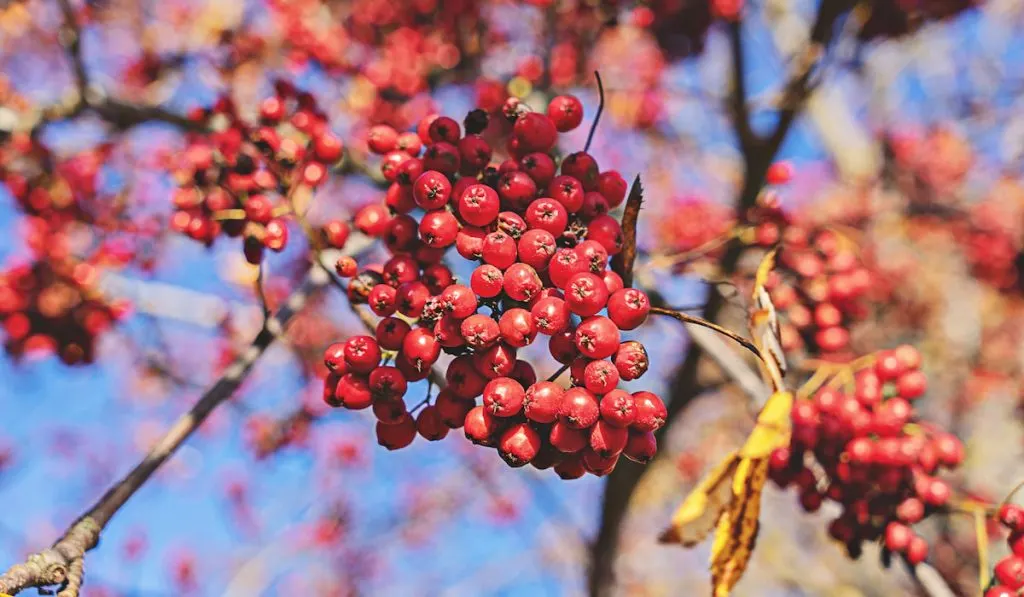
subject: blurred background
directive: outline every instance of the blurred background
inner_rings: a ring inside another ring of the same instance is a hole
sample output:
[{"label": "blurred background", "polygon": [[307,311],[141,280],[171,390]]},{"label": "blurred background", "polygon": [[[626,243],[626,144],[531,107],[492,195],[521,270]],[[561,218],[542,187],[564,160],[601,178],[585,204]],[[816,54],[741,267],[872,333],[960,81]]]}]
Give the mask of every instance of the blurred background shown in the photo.
[{"label": "blurred background", "polygon": [[[385,122],[405,131],[433,112],[461,120],[471,108],[498,109],[511,95],[541,110],[556,93],[573,93],[585,104],[584,126],[561,138],[563,152],[582,148],[599,100],[592,71],[601,71],[606,109],[590,150],[601,166],[644,181],[637,280],[675,306],[703,305],[710,291],[733,297],[750,273],[706,246],[734,229],[736,207],[751,207],[771,162],[787,162],[793,179],[772,189],[786,214],[808,226],[832,225],[854,240],[871,288],[865,309],[846,319],[851,337],[838,350],[792,337],[787,347],[796,365],[832,351],[858,355],[908,342],[921,349],[930,386],[917,411],[964,440],[967,460],[949,479],[957,495],[998,502],[1024,477],[1021,370],[1024,360],[1024,179],[1024,3],[1014,0],[972,4],[955,0],[712,0],[592,1],[370,0],[141,0],[9,0],[0,4],[0,338],[0,567],[47,546],[117,478],[121,477],[251,342],[263,321],[254,267],[246,263],[238,240],[220,239],[210,249],[172,230],[175,158],[186,146],[189,113],[227,95],[251,115],[279,78],[314,94],[355,165],[317,189],[310,221],[344,218],[385,193],[365,136],[370,125]],[[452,437],[390,453],[377,446],[370,417],[327,408],[321,402],[323,347],[363,329],[341,292],[329,287],[315,294],[232,397],[117,515],[87,558],[85,596],[232,595],[705,595],[708,545],[688,550],[656,543],[673,509],[711,464],[742,441],[753,423],[746,394],[709,362],[688,362],[688,334],[674,321],[653,321],[634,333],[651,355],[651,372],[630,389],[652,389],[672,403],[658,458],[646,467],[625,463],[608,477],[565,482],[549,471],[507,468],[493,453]],[[833,510],[806,513],[792,492],[768,486],[758,547],[736,595],[926,595],[903,566],[884,567],[870,548],[856,561],[826,533]],[[921,531],[931,542],[930,561],[954,595],[977,595],[977,551],[971,519],[952,514],[930,518]],[[304,277],[308,252],[297,227],[287,250],[268,255],[261,279],[269,307],[277,309]],[[744,333],[743,310],[724,307],[713,316]],[[1007,551],[993,534],[993,556]],[[360,262],[384,254],[371,247]]]}]

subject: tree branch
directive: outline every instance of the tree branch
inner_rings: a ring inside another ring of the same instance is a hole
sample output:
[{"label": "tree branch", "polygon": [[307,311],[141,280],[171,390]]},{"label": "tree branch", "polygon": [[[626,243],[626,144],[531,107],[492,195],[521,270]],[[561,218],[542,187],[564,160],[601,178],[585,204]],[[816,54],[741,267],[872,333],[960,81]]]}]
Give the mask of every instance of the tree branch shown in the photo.
[{"label": "tree branch", "polygon": [[25,563],[15,565],[0,577],[0,592],[13,595],[26,588],[63,585],[61,597],[74,597],[81,582],[83,556],[98,544],[100,534],[114,515],[177,450],[204,421],[214,409],[231,397],[245,379],[257,360],[283,331],[284,326],[305,304],[311,294],[324,287],[330,281],[321,268],[311,267],[303,283],[292,294],[277,313],[266,320],[262,328],[247,350],[236,359],[188,412],[184,414],[152,448],[138,465],[112,487],[84,514],[67,531],[52,547],[30,556]]},{"label": "tree branch", "polygon": [[[785,85],[783,108],[775,127],[765,140],[750,132],[755,141],[743,142],[750,124],[747,113],[741,31],[738,23],[728,25],[733,57],[733,110],[745,166],[744,179],[736,203],[738,221],[742,223],[746,216],[746,210],[755,204],[768,169],[811,92],[810,75],[831,39],[834,25],[841,14],[851,6],[847,0],[822,0],[809,36],[809,43],[797,68],[789,77]],[[621,528],[634,492],[646,468],[631,462],[621,462],[609,476],[603,498],[599,533],[592,547],[589,592],[592,597],[601,597],[614,594],[614,568]],[[688,405],[703,391],[697,375],[704,350],[693,336],[694,342],[671,382],[666,423],[657,433],[659,446]],[[733,274],[744,252],[743,244],[733,240],[720,263],[720,272],[724,277]],[[724,296],[712,287],[701,317],[715,323],[725,303]]]},{"label": "tree branch", "polygon": [[727,23],[727,31],[730,44],[732,63],[732,89],[730,95],[735,130],[742,153],[746,155],[753,152],[755,148],[761,141],[753,131],[751,126],[749,109],[747,105],[747,93],[744,75],[745,71],[741,32],[741,20],[737,19],[736,21]]}]

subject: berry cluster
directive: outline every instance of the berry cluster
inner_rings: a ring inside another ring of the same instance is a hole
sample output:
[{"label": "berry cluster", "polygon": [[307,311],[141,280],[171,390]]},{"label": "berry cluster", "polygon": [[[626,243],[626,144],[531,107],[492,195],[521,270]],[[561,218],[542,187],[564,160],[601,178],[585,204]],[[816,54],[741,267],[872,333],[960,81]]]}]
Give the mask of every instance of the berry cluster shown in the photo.
[{"label": "berry cluster", "polygon": [[[465,136],[458,122],[443,116],[424,119],[413,133],[401,133],[381,124],[372,130],[367,145],[383,157],[382,172],[391,183],[383,205],[371,205],[357,212],[354,225],[368,235],[381,238],[392,256],[385,264],[359,269],[350,257],[338,261],[338,275],[349,277],[348,294],[353,303],[366,303],[381,318],[373,336],[356,336],[328,347],[324,359],[329,371],[323,398],[333,406],[374,409],[379,444],[394,450],[411,444],[417,433],[429,440],[441,440],[450,429],[464,427],[466,437],[477,444],[494,447],[511,466],[553,467],[564,479],[611,472],[621,454],[638,461],[649,461],[656,449],[653,432],[663,424],[667,410],[656,394],[617,389],[618,382],[638,379],[648,368],[647,352],[638,341],[622,341],[621,331],[635,329],[645,321],[651,307],[644,292],[624,286],[620,276],[608,268],[610,258],[623,250],[621,224],[605,212],[625,201],[626,183],[616,171],[600,171],[594,158],[585,152],[570,153],[558,165],[551,154],[559,133],[572,130],[582,122],[583,106],[572,95],[553,98],[545,115],[511,99],[501,112],[512,123],[505,161],[492,165],[493,149],[480,134],[488,125],[488,113],[476,109],[465,118]],[[538,382],[533,365],[516,357],[541,336],[547,336],[550,355],[571,372],[572,388],[565,390],[551,380]],[[445,369],[446,387],[410,410],[403,400],[409,382],[426,379],[444,352],[453,357]],[[442,259],[451,248],[475,266],[467,283],[460,283]]]},{"label": "berry cluster", "polygon": [[212,131],[191,138],[176,172],[179,184],[173,199],[176,210],[171,221],[173,228],[209,246],[222,233],[231,237],[243,237],[245,255],[250,263],[259,264],[265,248],[282,251],[288,242],[288,226],[283,216],[291,213],[291,207],[285,199],[289,191],[299,185],[316,186],[325,180],[331,167],[342,159],[343,143],[329,128],[325,115],[318,108],[312,95],[298,91],[288,83],[277,82],[276,94],[264,100],[259,107],[259,123],[251,125],[243,120],[230,100],[222,97],[211,110],[203,110],[191,115]]},{"label": "berry cluster", "polygon": [[928,543],[910,527],[948,503],[952,493],[949,485],[935,476],[940,467],[954,469],[964,460],[963,446],[955,436],[916,421],[912,403],[926,392],[926,378],[920,369],[921,357],[916,349],[906,345],[875,355],[874,364],[855,372],[852,393],[829,387],[822,388],[810,399],[796,401],[792,413],[792,436],[790,446],[775,450],[770,459],[770,477],[781,487],[793,484],[799,491],[800,504],[807,511],[817,511],[826,498],[843,506],[843,512],[829,527],[830,536],[845,543],[852,558],[858,556],[863,542],[881,539],[887,553],[901,554],[911,565],[922,562],[928,554]]},{"label": "berry cluster", "polygon": [[994,568],[993,583],[985,593],[983,597],[1019,597],[1024,589],[1024,508],[1018,505],[1009,503],[1001,506],[997,514],[999,521],[1010,533],[1007,540],[1011,553],[997,562]]},{"label": "berry cluster", "polygon": [[30,265],[12,267],[0,273],[0,321],[6,337],[6,350],[15,357],[32,352],[54,352],[68,365],[93,362],[97,337],[126,312],[123,303],[107,303],[94,289],[96,269],[86,263],[76,263],[69,259],[55,260],[38,260]]}]

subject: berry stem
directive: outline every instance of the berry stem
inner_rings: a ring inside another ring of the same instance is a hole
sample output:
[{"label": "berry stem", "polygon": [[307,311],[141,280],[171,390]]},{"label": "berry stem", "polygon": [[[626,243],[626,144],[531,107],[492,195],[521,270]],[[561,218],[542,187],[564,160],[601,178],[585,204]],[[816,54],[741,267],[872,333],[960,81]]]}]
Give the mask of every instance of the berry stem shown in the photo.
[{"label": "berry stem", "polygon": [[751,342],[745,338],[719,325],[700,317],[687,314],[660,307],[652,307],[650,313],[669,316],[683,323],[690,323],[711,329],[735,341],[754,354],[760,360],[764,360],[758,348]]},{"label": "berry stem", "polygon": [[977,542],[979,573],[979,584],[982,591],[985,591],[988,586],[989,582],[988,546],[989,542],[985,510],[982,508],[975,508],[973,513],[974,517],[976,541]]},{"label": "berry stem", "polygon": [[565,371],[569,369],[570,365],[566,364],[561,367],[546,380],[549,382],[553,382],[562,375]]},{"label": "berry stem", "polygon": [[587,140],[584,147],[584,152],[588,152],[601,116],[604,108],[605,101],[603,84],[599,72],[595,70],[594,73],[597,84],[599,96],[599,104],[598,109],[588,134]]},{"label": "berry stem", "polygon": [[211,216],[213,220],[219,221],[230,220],[246,220],[246,214],[244,210],[240,208],[236,209],[228,209],[215,211]]}]

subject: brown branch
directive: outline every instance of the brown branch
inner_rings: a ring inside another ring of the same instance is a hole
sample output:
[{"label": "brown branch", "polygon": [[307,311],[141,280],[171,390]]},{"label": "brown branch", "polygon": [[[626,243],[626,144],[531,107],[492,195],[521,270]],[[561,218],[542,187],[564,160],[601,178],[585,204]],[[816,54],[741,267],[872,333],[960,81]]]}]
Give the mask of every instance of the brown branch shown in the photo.
[{"label": "brown branch", "polygon": [[98,544],[100,534],[114,515],[178,449],[205,420],[213,410],[232,396],[247,376],[256,361],[282,332],[284,326],[305,304],[310,295],[325,286],[328,281],[320,268],[310,268],[305,281],[291,295],[276,315],[267,319],[248,349],[237,358],[189,411],[183,415],[151,449],[140,463],[122,479],[116,483],[84,514],[67,531],[52,547],[30,556],[25,563],[15,565],[0,577],[0,592],[14,595],[25,588],[63,585],[62,591],[73,589],[73,593],[60,593],[64,597],[74,597],[81,582],[83,556]]},{"label": "brown branch", "polygon": [[737,19],[736,21],[728,23],[727,29],[730,45],[732,64],[732,88],[730,96],[734,125],[741,150],[744,155],[751,153],[760,140],[752,129],[750,121],[750,113],[747,104],[748,95],[744,75],[745,71],[742,41],[741,20]]},{"label": "brown branch", "polygon": [[710,329],[735,341],[752,353],[759,359],[762,358],[759,350],[752,342],[736,333],[713,322],[700,317],[661,307],[652,307],[650,313],[669,316],[683,323],[697,325]]},{"label": "brown branch", "polygon": [[[823,0],[818,10],[801,67],[789,77],[785,87],[783,110],[775,127],[766,140],[755,136],[756,142],[740,143],[745,165],[744,180],[738,195],[736,205],[738,219],[743,223],[748,208],[755,204],[769,167],[812,90],[809,84],[811,71],[832,38],[832,29],[838,17],[852,5],[846,0]],[[621,528],[634,492],[646,468],[631,462],[622,462],[609,474],[602,503],[600,528],[591,550],[591,568],[589,576],[589,594],[598,597],[615,594],[615,579],[614,568]],[[660,445],[687,407],[704,390],[697,375],[704,352],[699,344],[693,343],[671,382],[666,423],[656,434]],[[747,113],[746,91],[743,79],[742,39],[738,25],[730,25],[730,37],[733,50],[734,112],[738,115]],[[734,240],[722,258],[719,269],[724,277],[734,272],[744,252],[743,245]],[[726,303],[718,288],[711,288],[709,297],[701,315],[702,319],[715,323]],[[749,124],[749,117],[736,117],[737,137],[744,138]]]},{"label": "brown branch", "polygon": [[82,32],[70,0],[58,0],[64,21],[59,32],[59,39],[66,52],[71,63],[74,76],[79,95],[79,101],[84,101],[87,96],[89,83],[81,51],[81,36]]}]

